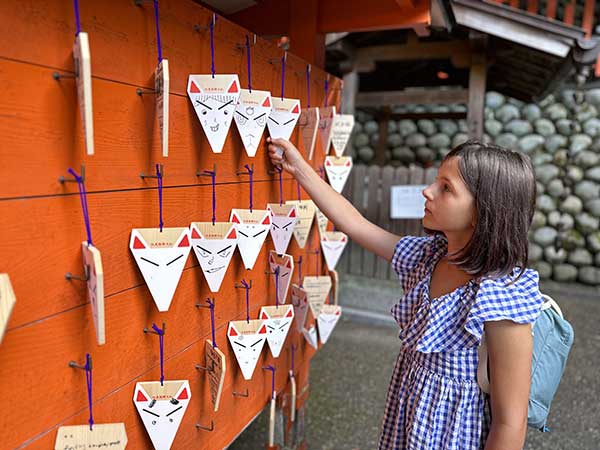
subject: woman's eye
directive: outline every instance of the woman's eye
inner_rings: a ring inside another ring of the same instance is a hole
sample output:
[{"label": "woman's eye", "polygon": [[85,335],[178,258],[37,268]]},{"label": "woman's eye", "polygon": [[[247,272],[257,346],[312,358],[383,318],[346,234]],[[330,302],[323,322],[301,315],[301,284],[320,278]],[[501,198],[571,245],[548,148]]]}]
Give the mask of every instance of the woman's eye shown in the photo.
[{"label": "woman's eye", "polygon": [[446,184],[444,184],[444,191],[449,192],[450,192],[449,186]]}]

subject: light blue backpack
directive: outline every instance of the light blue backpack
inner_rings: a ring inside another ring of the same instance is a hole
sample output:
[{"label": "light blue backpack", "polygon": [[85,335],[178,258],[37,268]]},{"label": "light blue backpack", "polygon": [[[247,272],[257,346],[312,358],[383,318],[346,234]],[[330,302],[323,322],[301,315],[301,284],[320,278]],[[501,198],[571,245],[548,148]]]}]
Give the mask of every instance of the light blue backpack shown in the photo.
[{"label": "light blue backpack", "polygon": [[[533,353],[531,383],[528,408],[528,425],[544,432],[549,431],[546,424],[551,403],[559,384],[566,365],[569,352],[573,342],[574,334],[572,327],[564,318],[561,310],[557,303],[548,295],[542,294],[544,301],[541,314],[533,325]],[[479,363],[477,375],[478,383],[484,392],[489,393],[489,376],[487,347],[484,334],[479,349]]]}]

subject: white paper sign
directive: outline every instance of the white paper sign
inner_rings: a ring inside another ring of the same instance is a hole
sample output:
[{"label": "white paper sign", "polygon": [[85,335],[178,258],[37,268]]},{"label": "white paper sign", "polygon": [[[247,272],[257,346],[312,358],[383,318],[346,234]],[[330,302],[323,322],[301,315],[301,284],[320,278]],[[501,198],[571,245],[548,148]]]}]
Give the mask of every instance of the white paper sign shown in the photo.
[{"label": "white paper sign", "polygon": [[101,255],[99,250],[92,245],[88,245],[87,240],[82,243],[82,249],[83,263],[88,271],[87,289],[95,327],[98,346],[105,344],[105,328],[103,271]]},{"label": "white paper sign", "polygon": [[318,349],[318,341],[317,330],[315,326],[316,325],[312,325],[307,329],[303,329],[302,332],[303,335],[306,340],[314,349]]},{"label": "white paper sign", "polygon": [[89,425],[62,426],[58,429],[55,443],[54,450],[90,450],[95,449],[118,450],[123,450],[126,448],[128,441],[124,423],[98,424],[94,423],[91,431]]},{"label": "white paper sign", "polygon": [[292,304],[294,308],[295,321],[297,330],[300,332],[304,329],[307,316],[308,308],[308,299],[307,292],[300,287],[294,284],[292,287]]},{"label": "white paper sign", "polygon": [[263,91],[242,89],[240,95],[234,116],[235,121],[247,154],[250,158],[255,156],[270,114],[272,107],[271,94],[267,91]]},{"label": "white paper sign", "polygon": [[156,228],[148,228],[144,229],[133,229],[130,238],[130,249],[143,276],[159,311],[163,312],[168,310],[179,281],[191,248],[188,228],[163,228],[162,232]]},{"label": "white paper sign", "polygon": [[271,250],[269,253],[269,261],[270,271],[274,273],[277,269],[278,273],[278,288],[277,292],[279,305],[286,303],[286,298],[291,281],[294,268],[294,263],[293,256],[285,254],[280,256],[275,251]]},{"label": "white paper sign", "polygon": [[174,381],[164,381],[162,387],[160,381],[142,382],[136,383],[133,400],[137,410],[156,450],[169,450],[173,442],[191,398],[191,393],[188,380],[178,380]]},{"label": "white paper sign", "polygon": [[327,229],[328,221],[329,221],[327,217],[315,206],[316,210],[315,213],[317,220],[318,229],[320,234],[324,233]]},{"label": "white paper sign", "polygon": [[162,152],[162,157],[168,157],[169,125],[169,94],[170,84],[168,60],[163,59],[158,65],[155,71],[155,86],[156,102],[157,116],[160,132]]},{"label": "white paper sign", "polygon": [[230,127],[240,94],[238,75],[189,75],[187,91],[196,113],[214,153],[221,153]]},{"label": "white paper sign", "polygon": [[335,157],[327,156],[325,160],[325,169],[329,182],[333,189],[340,193],[341,193],[345,185],[353,165],[351,157]]},{"label": "white paper sign", "polygon": [[424,217],[425,199],[422,192],[428,185],[397,185],[395,186],[391,186],[390,204],[390,217],[393,219],[420,219]]},{"label": "white paper sign", "polygon": [[233,350],[245,380],[251,379],[260,356],[267,336],[267,329],[262,320],[257,320],[243,321],[230,321],[227,334],[230,344]]},{"label": "white paper sign", "polygon": [[321,247],[329,270],[334,270],[348,241],[347,235],[341,232],[327,231],[321,234]]},{"label": "white paper sign", "polygon": [[256,210],[232,209],[229,221],[235,224],[238,241],[238,248],[246,269],[252,269],[268,234],[271,224],[271,215],[269,211],[265,210]]},{"label": "white paper sign", "polygon": [[85,139],[86,151],[88,155],[94,155],[93,124],[92,101],[91,63],[88,34],[85,32],[80,32],[76,37],[73,49],[74,64],[77,77],[76,79],[77,83],[78,99],[83,125],[83,131]]},{"label": "white paper sign", "polygon": [[290,241],[297,221],[296,209],[294,205],[286,204],[280,205],[276,203],[270,203],[267,205],[267,209],[271,214],[271,223],[270,233],[277,253],[281,255],[286,253]]},{"label": "white paper sign", "polygon": [[192,246],[200,265],[211,292],[218,292],[237,245],[237,235],[234,224],[229,222],[218,222],[214,224],[211,222],[195,222],[190,225]]},{"label": "white paper sign", "polygon": [[272,103],[273,107],[267,123],[270,136],[274,139],[280,138],[285,140],[289,140],[300,115],[300,101],[296,99],[292,99],[276,97],[272,97]]},{"label": "white paper sign", "polygon": [[4,273],[0,273],[0,343],[1,343],[11,314],[16,300],[14,292],[8,274]]},{"label": "white paper sign", "polygon": [[319,334],[320,339],[322,344],[325,344],[329,338],[333,330],[337,324],[341,316],[342,310],[341,306],[337,305],[326,305],[328,304],[322,306],[321,311],[317,319]]},{"label": "white paper sign", "polygon": [[286,201],[286,204],[293,205],[296,207],[297,221],[293,231],[293,235],[299,247],[304,248],[310,232],[316,211],[315,203],[311,200],[300,200],[302,201],[293,200],[291,201]]},{"label": "white paper sign", "polygon": [[324,153],[326,156],[329,152],[329,150],[331,143],[331,132],[332,128],[333,120],[336,114],[336,110],[335,106],[330,106],[326,107],[319,108],[319,130]]},{"label": "white paper sign", "polygon": [[331,131],[331,139],[335,154],[339,157],[343,155],[347,144],[351,136],[355,121],[354,115],[350,114],[336,114],[333,120]]},{"label": "white paper sign", "polygon": [[308,303],[314,317],[316,318],[319,316],[321,308],[325,302],[330,291],[332,284],[330,276],[305,276],[303,282],[303,289],[308,293]]},{"label": "white paper sign", "polygon": [[302,111],[298,121],[298,125],[300,129],[305,153],[305,154],[309,161],[313,159],[319,121],[319,108],[309,108]]},{"label": "white paper sign", "polygon": [[267,331],[267,340],[271,353],[274,358],[278,358],[294,318],[294,310],[292,305],[280,305],[278,306],[265,306],[261,307],[259,318],[264,321]]}]

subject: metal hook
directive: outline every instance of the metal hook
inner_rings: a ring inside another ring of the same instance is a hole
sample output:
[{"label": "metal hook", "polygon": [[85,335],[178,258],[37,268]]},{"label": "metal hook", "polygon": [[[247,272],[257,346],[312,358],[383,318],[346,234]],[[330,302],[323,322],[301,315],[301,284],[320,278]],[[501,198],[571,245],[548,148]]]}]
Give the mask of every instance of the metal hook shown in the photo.
[{"label": "metal hook", "polygon": [[155,94],[158,92],[154,89],[142,88],[137,88],[136,90],[136,94],[141,97],[144,94]]},{"label": "metal hook", "polygon": [[76,276],[71,273],[72,272],[67,272],[65,275],[65,279],[69,281],[74,280],[83,281],[87,282],[90,278],[89,273],[89,266],[87,263],[84,267],[84,277]]},{"label": "metal hook", "polygon": [[[247,289],[245,288],[247,287],[240,283],[235,283],[234,286],[237,289]],[[249,290],[251,288],[252,288],[253,283],[251,279],[250,282],[248,285]]]},{"label": "metal hook", "polygon": [[216,15],[214,12],[212,18],[208,25],[204,26],[197,24],[196,23],[193,27],[194,31],[199,32],[209,30],[211,25],[214,27],[216,23]]},{"label": "metal hook", "polygon": [[249,391],[247,388],[245,393],[242,393],[234,391],[232,393],[233,396],[238,397],[242,397],[246,398],[249,397]]},{"label": "metal hook", "polygon": [[242,171],[237,171],[236,174],[237,176],[248,175],[248,176],[252,173],[254,172],[254,163],[252,163],[251,166],[250,172],[248,172],[248,170],[244,168],[244,170]]},{"label": "metal hook", "polygon": [[[211,175],[213,174],[208,171],[199,171],[199,169],[196,173],[197,178],[198,177],[203,176],[213,176]],[[214,173],[215,177],[217,173],[216,164],[213,164],[213,168],[212,172]]]},{"label": "metal hook", "polygon": [[78,69],[76,66],[75,71],[76,72],[72,74],[70,73],[61,73],[56,71],[52,73],[52,78],[57,81],[60,81],[61,78],[77,78],[78,76]]},{"label": "metal hook", "polygon": [[[150,333],[158,335],[161,335],[161,333],[155,331],[155,330],[145,327],[143,330],[144,333]],[[164,322],[163,321],[162,328],[162,335],[165,335],[166,333],[166,326]]]},{"label": "metal hook", "polygon": [[90,354],[89,359],[89,367],[88,369],[87,363],[83,365],[79,364],[74,361],[73,360],[69,361],[68,366],[75,369],[86,370],[92,370],[92,358]]},{"label": "metal hook", "polygon": [[[246,47],[245,41],[243,44],[236,44],[236,48],[240,50],[244,50]],[[257,42],[257,36],[254,32],[253,37],[253,44],[252,42],[251,46],[256,46]]]},{"label": "metal hook", "polygon": [[214,422],[212,419],[210,427],[206,427],[201,425],[200,423],[196,423],[196,428],[199,429],[211,432],[214,430]]},{"label": "metal hook", "polygon": [[[140,175],[140,178],[144,179],[149,178],[158,178],[158,176],[156,175],[149,175],[143,173],[143,171]],[[159,169],[160,177],[162,178],[164,175],[164,168],[163,164],[161,164],[159,165]]]},{"label": "metal hook", "polygon": [[[78,182],[76,179],[69,176],[69,178],[66,177],[62,175],[58,177],[58,182],[62,184],[72,182]],[[80,176],[83,182],[84,180],[85,182],[85,165],[82,164],[81,167]]]}]

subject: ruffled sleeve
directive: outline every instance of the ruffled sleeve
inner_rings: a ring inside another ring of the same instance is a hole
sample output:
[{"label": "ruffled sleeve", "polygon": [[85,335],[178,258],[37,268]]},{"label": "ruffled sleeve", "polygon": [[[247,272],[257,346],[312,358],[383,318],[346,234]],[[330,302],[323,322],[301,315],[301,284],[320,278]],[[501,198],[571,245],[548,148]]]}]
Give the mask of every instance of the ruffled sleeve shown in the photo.
[{"label": "ruffled sleeve", "polygon": [[480,283],[474,302],[468,314],[465,324],[465,330],[480,340],[484,330],[484,323],[490,321],[509,320],[519,324],[532,323],[540,316],[543,299],[539,289],[539,275],[535,270],[527,269],[517,281],[507,286],[507,284],[518,275],[518,269],[515,269],[512,275],[493,279],[484,279]]},{"label": "ruffled sleeve", "polygon": [[435,236],[425,236],[421,237],[411,236],[406,236],[401,238],[396,245],[391,264],[397,275],[406,292],[417,281],[421,279],[425,274],[426,265],[424,263],[436,252],[439,245],[437,242],[438,238]]}]

